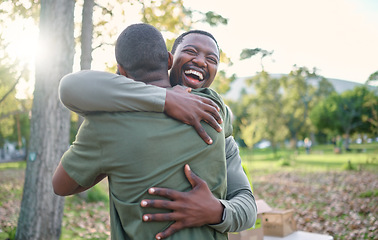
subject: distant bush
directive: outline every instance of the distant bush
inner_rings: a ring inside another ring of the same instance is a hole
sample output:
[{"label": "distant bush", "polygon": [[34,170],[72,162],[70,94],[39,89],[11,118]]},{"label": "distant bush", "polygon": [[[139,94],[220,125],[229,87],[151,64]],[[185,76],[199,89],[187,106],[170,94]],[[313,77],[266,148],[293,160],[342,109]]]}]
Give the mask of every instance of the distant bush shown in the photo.
[{"label": "distant bush", "polygon": [[278,165],[282,167],[292,166],[291,165],[291,160],[286,158],[282,158],[278,161]]},{"label": "distant bush", "polygon": [[88,191],[87,202],[109,202],[109,198],[108,193],[105,192],[100,186],[96,185],[93,187]]},{"label": "distant bush", "polygon": [[344,169],[342,170],[348,170],[349,171],[356,170],[356,167],[352,164],[350,160],[348,160],[348,162],[344,164],[342,168]]}]

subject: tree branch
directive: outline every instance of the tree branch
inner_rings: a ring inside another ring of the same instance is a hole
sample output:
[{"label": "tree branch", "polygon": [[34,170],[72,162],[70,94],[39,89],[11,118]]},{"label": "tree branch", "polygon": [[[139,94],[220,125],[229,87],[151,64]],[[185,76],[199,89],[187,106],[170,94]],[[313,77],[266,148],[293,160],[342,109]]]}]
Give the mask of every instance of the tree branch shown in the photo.
[{"label": "tree branch", "polygon": [[1,101],[2,103],[6,98],[15,88],[21,78],[23,74],[23,72],[22,72],[16,81],[13,85],[8,91],[9,92],[6,92],[4,96],[0,99],[0,103],[1,105]]},{"label": "tree branch", "polygon": [[104,45],[114,46],[114,44],[110,43],[102,43],[93,48],[93,51],[103,46]]},{"label": "tree branch", "polygon": [[97,3],[95,3],[95,7],[96,6],[100,8],[104,11],[112,16],[113,15],[112,11],[105,7]]}]

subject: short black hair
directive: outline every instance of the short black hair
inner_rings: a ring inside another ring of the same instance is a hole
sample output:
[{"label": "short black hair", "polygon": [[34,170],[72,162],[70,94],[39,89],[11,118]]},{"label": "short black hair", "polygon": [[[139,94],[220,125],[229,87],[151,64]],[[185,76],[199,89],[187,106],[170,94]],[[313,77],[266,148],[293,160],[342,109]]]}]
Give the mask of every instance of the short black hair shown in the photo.
[{"label": "short black hair", "polygon": [[115,55],[117,63],[126,71],[128,71],[131,75],[139,71],[145,71],[168,70],[168,53],[163,36],[155,27],[147,24],[140,23],[128,26],[120,35],[117,40],[115,48]]},{"label": "short black hair", "polygon": [[201,30],[191,30],[186,32],[185,32],[178,37],[175,41],[172,47],[171,53],[174,54],[176,50],[178,45],[183,41],[183,39],[186,35],[193,34],[200,34],[205,35],[213,39],[216,44],[219,53],[219,47],[217,42],[213,35],[211,33]]}]

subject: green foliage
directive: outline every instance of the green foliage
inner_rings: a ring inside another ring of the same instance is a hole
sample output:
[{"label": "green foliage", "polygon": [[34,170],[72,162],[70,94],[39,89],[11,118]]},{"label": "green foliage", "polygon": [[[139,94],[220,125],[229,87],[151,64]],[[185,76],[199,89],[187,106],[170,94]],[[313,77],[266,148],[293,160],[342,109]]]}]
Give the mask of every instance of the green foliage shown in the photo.
[{"label": "green foliage", "polygon": [[33,18],[36,22],[39,16],[40,4],[40,0],[5,0],[0,3],[0,14],[5,18],[1,18],[0,22],[1,21],[6,18],[7,19],[15,20],[19,17],[24,18]]},{"label": "green foliage", "polygon": [[270,51],[270,52],[266,50],[259,48],[255,48],[253,49],[243,49],[240,55],[240,60],[242,60],[250,58],[253,56],[258,55],[256,54],[261,54],[261,58],[272,55],[274,51]]},{"label": "green foliage", "polygon": [[[220,94],[224,94],[228,92],[230,89],[231,85],[236,79],[236,74],[232,74],[232,75],[228,77],[226,73],[226,70],[219,70],[211,86],[214,90]],[[226,53],[221,50],[220,51],[220,60],[221,64],[224,64],[228,66],[232,66],[232,62],[230,58],[226,55]]]},{"label": "green foliage", "polygon": [[[21,78],[27,79],[28,73],[26,69],[20,73],[18,71],[18,62],[11,59],[5,50],[7,45],[4,39],[2,39],[0,34],[0,44],[4,44],[4,48],[0,49],[0,147],[4,144],[5,139],[19,139],[19,137],[23,136],[28,138],[28,117],[27,112],[31,107],[31,103],[30,99],[22,100],[16,98],[16,86]],[[17,136],[19,129],[21,135]]]},{"label": "green foliage", "polygon": [[100,186],[96,185],[89,190],[88,191],[87,201],[90,202],[109,202],[109,197],[108,195]]},{"label": "green foliage", "polygon": [[20,80],[28,81],[29,77],[29,70],[26,65],[22,66],[21,65],[22,60],[16,59],[8,54],[8,49],[9,43],[5,38],[8,28],[5,21],[19,19],[25,17],[31,17],[38,8],[34,2],[12,0],[14,1],[4,1],[0,3],[0,22],[3,31],[0,34],[0,44],[2,47],[0,50],[0,146],[1,148],[6,140],[11,141],[18,141],[21,143],[22,138],[27,139],[29,130],[28,119],[28,112],[31,108],[31,103],[30,99],[20,99],[16,98],[16,87]]},{"label": "green foliage", "polygon": [[70,123],[70,144],[73,143],[76,137],[76,135],[81,123],[81,119],[80,119],[79,115],[73,112],[71,112]]},{"label": "green foliage", "polygon": [[213,26],[220,24],[227,24],[228,20],[220,15],[212,11],[205,13],[199,11],[195,11],[185,7],[183,0],[163,0],[161,1],[152,1],[148,2],[144,1],[138,1],[142,6],[142,21],[149,24],[153,25],[161,31],[174,33],[176,34],[183,30],[186,31],[192,28],[193,23],[198,22],[205,22]]},{"label": "green foliage", "polygon": [[144,1],[139,1],[142,5],[142,22],[150,24],[162,31],[177,33],[182,30],[189,30],[192,24],[192,12],[183,5],[183,0],[174,1],[170,0],[163,0],[161,1],[152,1],[147,3]]},{"label": "green foliage", "polygon": [[[142,15],[142,22],[150,24],[154,26],[161,31],[169,36],[173,35],[175,38],[168,38],[166,41],[167,49],[171,51],[174,41],[179,33],[190,30],[195,23],[206,23],[213,27],[221,24],[225,25],[228,24],[228,20],[220,15],[212,11],[206,12],[206,13],[188,8],[184,4],[184,0],[173,0],[151,1],[144,1],[138,0],[142,7],[141,13]],[[229,78],[219,72],[214,83],[220,80],[219,87],[220,91],[227,91],[226,83],[230,83],[234,78],[234,75]],[[221,62],[225,63],[229,63],[230,59],[221,51]]]},{"label": "green foliage", "polygon": [[14,123],[12,129],[13,130],[11,135],[9,135],[7,139],[11,142],[18,142],[17,148],[20,148],[27,147],[30,135],[30,119],[28,111],[27,113],[20,113],[13,116],[12,116],[14,119]]},{"label": "green foliage", "polygon": [[227,25],[229,20],[216,13],[212,11],[208,11],[210,12],[206,12],[204,18],[203,17],[202,22],[206,22],[207,23],[211,26],[217,26],[219,24]]},{"label": "green foliage", "polygon": [[227,77],[225,71],[221,70],[222,71],[218,71],[218,72],[211,87],[213,89],[218,93],[221,94],[223,94],[229,91],[231,83],[236,79],[236,75],[234,73],[231,77]]},{"label": "green foliage", "polygon": [[[17,104],[15,97],[16,73],[15,71],[16,65],[14,62],[10,62],[10,58],[5,50],[6,44],[4,49],[0,50],[0,138],[3,137],[3,138],[11,134],[11,130],[14,123],[14,118],[8,118],[8,114],[14,111]],[[2,46],[5,42],[0,35],[0,43]]]},{"label": "green foliage", "polygon": [[348,162],[343,165],[342,168],[344,170],[350,171],[355,170],[356,170],[356,168],[349,159]]},{"label": "green foliage", "polygon": [[[16,86],[18,82],[22,77],[27,79],[27,70],[21,73],[17,73],[18,66],[16,61],[12,62],[4,49],[0,51],[0,147],[4,144],[5,139],[9,139],[11,141],[20,140],[21,136],[28,140],[29,132],[29,119],[28,112],[31,108],[31,99],[16,99]],[[4,41],[0,36],[0,44]]]},{"label": "green foliage", "polygon": [[372,91],[371,91],[365,95],[363,100],[364,100],[362,107],[366,109],[361,118],[364,123],[365,128],[363,132],[369,132],[369,130],[372,134],[372,136],[377,136],[378,134],[378,94],[376,94]]},{"label": "green foliage", "polygon": [[254,86],[256,94],[242,96],[242,108],[246,108],[241,112],[243,116],[237,115],[240,111],[236,111],[236,115],[240,124],[240,136],[244,141],[248,147],[253,147],[254,144],[263,139],[267,139],[271,142],[273,149],[276,149],[277,145],[280,141],[283,141],[286,136],[288,131],[284,123],[282,116],[282,95],[280,91],[280,84],[279,80],[271,77],[268,73],[263,71],[247,81],[249,84]]},{"label": "green foliage", "polygon": [[[316,68],[311,72],[305,67],[298,67],[294,66],[293,70],[287,75],[277,78],[264,71],[257,74],[252,78],[246,80],[246,83],[253,88],[253,93],[247,94],[246,92],[242,93],[240,99],[236,102],[226,102],[233,111],[235,118],[233,125],[235,138],[240,139],[249,147],[253,147],[258,142],[265,139],[270,141],[274,150],[284,139],[290,139],[294,149],[298,139],[303,139],[316,131],[309,117],[311,111],[318,101],[320,101],[334,92],[333,86],[324,78],[316,74]],[[241,55],[242,58],[247,58],[256,54],[260,53],[261,49],[258,48],[254,49],[244,49]]]},{"label": "green foliage", "polygon": [[368,77],[368,78],[366,82],[367,83],[369,84],[374,82],[378,82],[378,71],[377,71],[373,73]]},{"label": "green foliage", "polygon": [[376,190],[371,190],[364,192],[360,193],[358,196],[358,197],[363,198],[365,198],[378,197],[378,189],[374,189]]},{"label": "green foliage", "polygon": [[0,240],[13,240],[15,239],[16,231],[16,227],[6,227],[5,229],[1,229],[5,232],[0,232]]},{"label": "green foliage", "polygon": [[0,240],[5,240],[9,239],[9,237],[8,233],[4,232],[0,232]]},{"label": "green foliage", "polygon": [[253,190],[253,186],[251,177],[249,167],[248,169],[248,165],[242,162],[241,164],[244,172],[245,172],[246,175],[248,179],[251,186],[252,192]]},{"label": "green foliage", "polygon": [[334,93],[325,99],[319,102],[314,108],[310,114],[310,117],[314,125],[320,130],[328,131],[329,133],[340,134],[353,134],[354,132],[367,133],[377,131],[377,114],[378,109],[377,105],[378,97],[365,86],[361,86],[352,90],[346,91],[341,94]]},{"label": "green foliage", "polygon": [[284,167],[291,166],[291,161],[289,159],[285,158],[281,158],[278,162],[278,166]]},{"label": "green foliage", "polygon": [[[283,90],[283,105],[282,114],[286,125],[289,131],[289,137],[295,145],[291,147],[296,147],[297,139],[303,139],[310,134],[310,131],[314,131],[309,117],[309,113],[315,104],[315,103],[324,98],[334,91],[332,85],[325,79],[319,76],[314,72],[311,72],[305,67],[294,67],[294,69],[286,76],[280,78]],[[318,82],[317,86],[310,82]]]},{"label": "green foliage", "polygon": [[255,48],[253,49],[243,49],[240,55],[240,60],[248,59],[258,54],[262,55],[261,56],[260,58],[260,62],[261,66],[263,72],[264,70],[263,64],[262,62],[265,57],[270,56],[272,55],[274,51],[269,51],[259,48]]},{"label": "green foliage", "polygon": [[[99,1],[95,1],[95,6],[93,9],[93,15],[92,19],[93,23],[93,35],[92,42],[93,50],[105,46],[112,46],[107,51],[114,51],[114,37],[119,33],[117,27],[118,22],[115,23],[113,14],[113,10],[118,8],[119,9],[123,8],[121,1],[106,1],[108,2],[101,1],[101,4]],[[80,17],[78,22],[75,23],[77,29],[82,27],[82,18]],[[81,34],[76,39],[76,44],[80,44],[81,38],[80,40]],[[78,0],[75,7],[77,9],[82,6],[78,5]],[[108,49],[102,49],[104,51]],[[116,20],[119,21],[119,19]]]}]

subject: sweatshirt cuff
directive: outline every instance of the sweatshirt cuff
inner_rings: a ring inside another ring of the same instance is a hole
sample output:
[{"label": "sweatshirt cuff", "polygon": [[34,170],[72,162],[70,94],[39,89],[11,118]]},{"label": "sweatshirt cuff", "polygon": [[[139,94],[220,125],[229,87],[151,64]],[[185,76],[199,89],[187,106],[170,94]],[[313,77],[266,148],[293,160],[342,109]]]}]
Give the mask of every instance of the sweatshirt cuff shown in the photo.
[{"label": "sweatshirt cuff", "polygon": [[227,200],[219,199],[219,200],[224,207],[224,215],[225,215],[224,219],[221,223],[217,224],[213,224],[207,225],[210,227],[221,233],[228,232],[229,230],[232,213],[232,209],[231,209],[229,204]]}]

